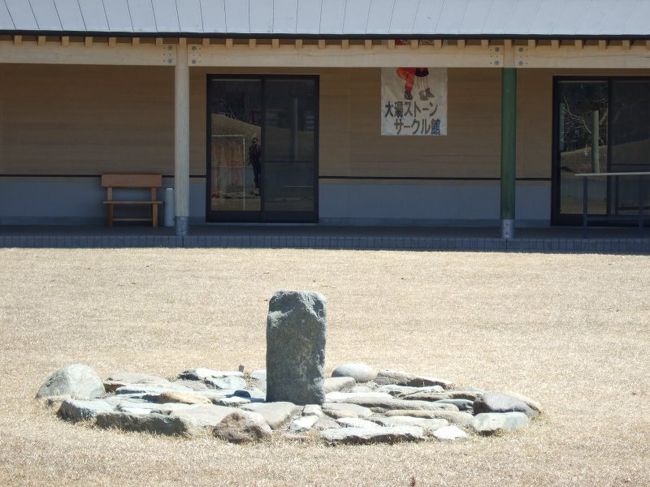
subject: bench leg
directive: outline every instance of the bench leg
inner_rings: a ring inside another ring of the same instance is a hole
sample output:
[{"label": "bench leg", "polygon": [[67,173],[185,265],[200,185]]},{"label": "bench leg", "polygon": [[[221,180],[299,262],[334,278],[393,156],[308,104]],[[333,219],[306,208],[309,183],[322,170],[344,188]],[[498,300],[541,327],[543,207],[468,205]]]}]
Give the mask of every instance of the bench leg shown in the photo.
[{"label": "bench leg", "polygon": [[158,227],[158,206],[157,204],[153,204],[152,207],[152,226],[154,227]]},{"label": "bench leg", "polygon": [[108,204],[107,207],[107,225],[108,227],[112,227],[113,225],[113,217],[114,219],[113,212],[113,206],[112,204]]}]

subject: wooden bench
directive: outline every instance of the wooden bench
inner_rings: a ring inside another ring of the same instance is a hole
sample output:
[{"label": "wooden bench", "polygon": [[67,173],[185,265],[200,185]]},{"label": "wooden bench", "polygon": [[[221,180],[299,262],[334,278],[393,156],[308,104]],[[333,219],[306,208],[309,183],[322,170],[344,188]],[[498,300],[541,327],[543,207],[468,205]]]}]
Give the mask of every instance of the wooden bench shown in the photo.
[{"label": "wooden bench", "polygon": [[[114,222],[124,222],[128,221],[151,222],[153,227],[158,227],[158,209],[162,202],[157,199],[157,191],[162,185],[162,176],[159,174],[103,174],[101,177],[101,186],[106,188],[106,200],[103,202],[107,209],[107,226],[112,227]],[[142,217],[114,217],[114,206],[144,206],[151,206],[151,216],[146,218]],[[143,200],[119,200],[114,199],[114,189],[149,189],[149,199]]]}]

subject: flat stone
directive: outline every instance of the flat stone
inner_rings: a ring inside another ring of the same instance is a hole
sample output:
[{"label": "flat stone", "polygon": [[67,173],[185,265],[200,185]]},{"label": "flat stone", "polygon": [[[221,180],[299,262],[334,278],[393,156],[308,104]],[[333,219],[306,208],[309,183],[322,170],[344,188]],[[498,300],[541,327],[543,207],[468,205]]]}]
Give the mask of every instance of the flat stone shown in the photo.
[{"label": "flat stone", "polygon": [[327,402],[333,402],[354,404],[374,409],[381,409],[385,410],[396,409],[420,409],[439,410],[437,409],[459,411],[455,405],[438,402],[410,400],[405,400],[393,398],[390,394],[382,393],[367,393],[363,394],[335,392],[327,395]]},{"label": "flat stone", "polygon": [[161,404],[155,404],[153,408],[151,408],[151,412],[166,414],[168,414],[190,410],[191,410],[197,407],[206,407],[206,405],[199,405],[179,403],[165,403]]},{"label": "flat stone", "polygon": [[370,428],[355,428],[351,427],[335,429],[328,429],[321,432],[321,438],[331,444],[360,444],[383,443],[392,443],[412,441],[420,441],[424,439],[424,432],[421,428],[412,426],[394,427],[383,427],[377,426]]},{"label": "flat stone", "polygon": [[286,401],[301,405],[310,404],[321,404],[325,401],[324,382],[324,371],[326,336],[327,327],[325,299],[320,293],[301,291],[279,291],[270,299],[267,323],[267,352],[266,359],[267,381],[266,401],[271,402]]},{"label": "flat stone", "polygon": [[449,424],[445,419],[435,419],[419,418],[408,416],[390,416],[388,417],[383,417],[373,418],[378,423],[384,426],[394,427],[395,426],[416,426],[421,427],[427,434],[431,434],[436,430]]},{"label": "flat stone", "polygon": [[289,431],[294,433],[298,433],[308,431],[312,429],[315,424],[320,420],[319,416],[315,415],[309,415],[307,416],[303,416],[292,421],[289,427]]},{"label": "flat stone", "polygon": [[323,389],[326,394],[332,392],[338,391],[347,390],[355,385],[355,380],[351,377],[333,377],[324,379],[324,385]]},{"label": "flat stone", "polygon": [[484,435],[488,435],[520,429],[528,426],[529,420],[527,414],[520,412],[510,412],[506,413],[481,413],[475,416],[471,427],[479,434]]},{"label": "flat stone", "polygon": [[57,414],[63,419],[74,422],[90,420],[95,418],[100,413],[113,411],[114,407],[105,401],[99,400],[83,400],[67,399],[62,402]]},{"label": "flat stone", "polygon": [[324,414],[320,405],[305,405],[302,412],[303,416],[315,415],[321,418]]},{"label": "flat stone", "polygon": [[326,402],[330,403],[335,402],[351,402],[354,400],[392,400],[393,396],[387,393],[381,392],[340,392],[337,391],[326,394]]},{"label": "flat stone", "polygon": [[174,385],[175,384],[188,388],[194,391],[204,391],[209,389],[207,385],[201,381],[193,380],[180,379],[174,381]]},{"label": "flat stone", "polygon": [[204,379],[203,383],[207,385],[216,389],[224,389],[228,390],[233,389],[245,389],[247,386],[246,380],[242,377],[236,376],[225,376],[227,377],[212,378],[208,378]]},{"label": "flat stone", "polygon": [[241,397],[235,396],[230,397],[216,398],[212,400],[212,403],[216,405],[235,407],[250,403],[252,400]]},{"label": "flat stone", "polygon": [[269,438],[272,432],[269,426],[261,415],[256,413],[243,411],[235,411],[223,418],[213,429],[214,436],[232,443],[246,443],[253,442]]},{"label": "flat stone", "polygon": [[533,417],[539,414],[536,410],[532,409],[528,404],[520,399],[509,395],[497,393],[485,393],[473,402],[473,408],[474,414],[487,413],[491,412],[495,413],[516,412],[520,412],[525,414],[529,417]]},{"label": "flat stone", "polygon": [[374,428],[378,426],[376,422],[370,421],[365,419],[357,418],[341,418],[337,420],[337,424],[338,423],[343,427],[366,428]]},{"label": "flat stone", "polygon": [[332,373],[332,377],[352,377],[355,381],[360,383],[372,381],[377,377],[377,371],[373,368],[365,363],[355,362],[346,362],[335,367]]},{"label": "flat stone", "polygon": [[416,388],[418,389],[410,393],[404,393],[400,395],[400,398],[410,400],[425,400],[429,401],[450,400],[464,400],[472,402],[481,396],[483,392],[467,390],[456,390],[438,391],[426,390],[427,388]]},{"label": "flat stone", "polygon": [[178,379],[194,380],[199,381],[204,381],[205,379],[209,379],[229,377],[244,377],[244,373],[239,371],[224,371],[205,368],[193,368],[182,372],[178,375]]},{"label": "flat stone", "polygon": [[373,382],[369,382],[367,383],[355,384],[348,392],[360,393],[375,392],[377,388],[375,383]]},{"label": "flat stone", "polygon": [[159,376],[147,374],[126,372],[118,372],[113,374],[112,374],[104,381],[104,385],[107,392],[114,392],[119,387],[125,386],[129,384],[144,384],[162,386],[166,385],[171,382],[166,379]]},{"label": "flat stone", "polygon": [[340,425],[333,419],[327,416],[319,417],[319,420],[314,424],[313,429],[319,431],[330,429],[340,428]]},{"label": "flat stone", "polygon": [[184,422],[194,429],[203,429],[217,426],[225,417],[240,410],[235,408],[213,405],[186,405],[186,407],[177,409],[171,412],[170,415],[182,418]]},{"label": "flat stone", "polygon": [[432,402],[432,404],[443,405],[451,405],[456,407],[460,411],[472,411],[474,406],[474,401],[469,400],[465,399],[443,399],[438,401]]},{"label": "flat stone", "polygon": [[543,408],[540,402],[531,399],[521,394],[512,392],[506,392],[505,394],[520,400],[527,404],[528,406],[539,414],[543,414]]},{"label": "flat stone", "polygon": [[448,425],[440,428],[433,432],[433,436],[439,440],[444,441],[452,441],[462,439],[466,439],[468,436],[466,432],[454,425]]},{"label": "flat stone", "polygon": [[143,407],[147,408],[152,409],[158,406],[158,404],[151,403],[143,399],[142,400],[142,396],[136,396],[123,395],[119,396],[108,396],[102,399],[104,401],[108,403],[113,407],[118,409],[122,406],[127,407]]},{"label": "flat stone", "polygon": [[444,419],[451,423],[463,426],[468,426],[472,423],[474,416],[471,414],[465,412],[441,410],[390,410],[385,413],[386,417],[395,416],[410,416],[414,417],[436,419]]},{"label": "flat stone", "polygon": [[387,385],[392,384],[397,385],[419,387],[439,385],[445,389],[453,388],[453,383],[443,379],[434,378],[411,374],[399,371],[387,370],[380,370],[375,380],[378,385]]},{"label": "flat stone", "polygon": [[292,419],[292,417],[300,413],[301,408],[290,402],[271,402],[269,403],[252,403],[241,406],[241,409],[255,412],[261,414],[269,426],[273,429],[277,429],[283,426]]},{"label": "flat stone", "polygon": [[323,412],[329,416],[336,418],[351,417],[358,417],[365,418],[369,417],[374,413],[370,409],[359,405],[346,403],[324,403],[322,408]]},{"label": "flat stone", "polygon": [[38,398],[45,398],[53,396],[62,396],[67,395],[74,399],[95,399],[103,396],[105,393],[103,382],[96,372],[91,368],[82,364],[71,364],[56,371],[49,376],[39,390],[36,396]]},{"label": "flat stone", "polygon": [[451,398],[448,393],[443,392],[421,391],[417,391],[404,394],[405,393],[400,394],[399,398],[406,400],[416,400],[431,401],[433,402]]},{"label": "flat stone", "polygon": [[189,388],[175,383],[170,383],[166,386],[142,384],[130,384],[123,386],[117,388],[114,392],[117,395],[122,395],[145,394],[154,395],[172,391],[183,392],[196,392]]},{"label": "flat stone", "polygon": [[412,387],[414,386],[403,386],[391,384],[387,384],[389,385],[384,385],[377,388],[377,392],[383,392],[396,396],[404,398],[409,395],[417,393],[432,394],[436,394],[443,393],[444,389],[440,386]]},{"label": "flat stone", "polygon": [[159,394],[151,395],[145,395],[144,398],[149,401],[159,403],[172,403],[195,404],[211,404],[212,402],[209,398],[203,395],[195,394],[187,392],[166,391]]},{"label": "flat stone", "polygon": [[129,414],[140,415],[146,414],[150,414],[152,411],[152,409],[148,408],[139,407],[122,405],[116,408],[117,411]]},{"label": "flat stone", "polygon": [[181,418],[175,416],[156,413],[142,414],[133,414],[121,412],[107,412],[97,414],[96,419],[97,426],[104,428],[113,428],[128,431],[146,432],[155,434],[166,435],[186,436],[191,435],[191,425],[186,422]]}]

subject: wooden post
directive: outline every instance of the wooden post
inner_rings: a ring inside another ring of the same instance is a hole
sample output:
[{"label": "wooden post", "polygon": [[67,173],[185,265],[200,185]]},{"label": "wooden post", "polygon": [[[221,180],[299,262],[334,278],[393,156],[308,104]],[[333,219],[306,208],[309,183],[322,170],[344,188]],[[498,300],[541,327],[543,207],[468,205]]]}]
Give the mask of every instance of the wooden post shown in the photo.
[{"label": "wooden post", "polygon": [[503,68],[502,73],[502,102],[501,125],[501,200],[500,213],[501,217],[502,239],[514,239],[515,202],[516,186],[516,136],[517,84],[517,72],[515,68]]},{"label": "wooden post", "polygon": [[188,49],[186,43],[178,42],[175,71],[175,167],[174,174],[176,235],[181,236],[187,235],[188,229],[190,191],[189,184],[189,164],[190,146],[189,142],[190,120],[190,97],[189,80]]}]

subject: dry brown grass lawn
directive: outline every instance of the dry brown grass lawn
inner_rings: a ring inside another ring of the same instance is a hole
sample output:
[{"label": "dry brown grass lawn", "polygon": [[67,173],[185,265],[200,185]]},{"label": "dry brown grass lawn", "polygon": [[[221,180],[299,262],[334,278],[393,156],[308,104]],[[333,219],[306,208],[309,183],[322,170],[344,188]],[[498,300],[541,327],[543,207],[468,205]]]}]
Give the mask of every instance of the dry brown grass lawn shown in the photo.
[{"label": "dry brown grass lawn", "polygon": [[[417,485],[650,485],[650,257],[630,256],[275,250],[4,250],[0,252],[0,485],[35,483],[132,485],[155,484],[268,485],[407,485],[414,476]],[[455,379],[458,384],[521,392],[544,403],[548,415],[524,432],[496,438],[480,438],[452,445],[435,443],[333,448],[315,444],[274,443],[235,447],[213,439],[177,439],[102,431],[61,422],[32,398],[47,374],[69,362],[86,362],[104,376],[116,371],[140,371],[170,376],[188,367],[232,368],[244,363],[248,368],[265,366],[265,317],[268,298],[280,287],[320,290],[329,299],[328,369],[343,360],[361,360],[376,365]]]}]

